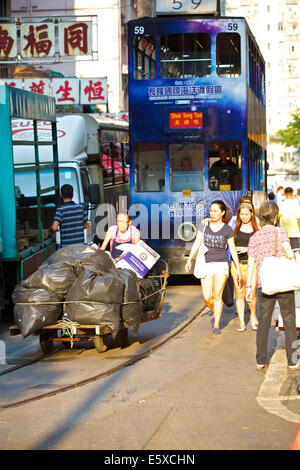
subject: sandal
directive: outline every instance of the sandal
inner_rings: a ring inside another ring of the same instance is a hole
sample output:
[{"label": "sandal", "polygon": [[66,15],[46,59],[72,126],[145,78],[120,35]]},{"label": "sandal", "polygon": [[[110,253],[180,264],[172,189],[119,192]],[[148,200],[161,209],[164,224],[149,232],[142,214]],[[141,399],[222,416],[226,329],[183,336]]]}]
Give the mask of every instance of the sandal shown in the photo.
[{"label": "sandal", "polygon": [[268,366],[267,362],[266,364],[256,364],[256,369],[258,370],[262,370],[268,367]]}]

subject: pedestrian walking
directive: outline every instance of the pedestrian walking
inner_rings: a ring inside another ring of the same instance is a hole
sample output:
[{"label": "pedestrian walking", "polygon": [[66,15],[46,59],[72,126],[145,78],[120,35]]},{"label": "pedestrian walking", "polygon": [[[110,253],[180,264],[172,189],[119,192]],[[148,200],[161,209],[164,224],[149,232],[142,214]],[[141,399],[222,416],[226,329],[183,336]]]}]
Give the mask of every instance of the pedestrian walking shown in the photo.
[{"label": "pedestrian walking", "polygon": [[54,217],[54,221],[51,227],[52,232],[57,232],[60,227],[60,241],[61,247],[77,244],[81,244],[84,243],[84,229],[88,227],[87,216],[82,204],[78,204],[73,201],[73,186],[66,184],[61,187],[61,196],[63,200],[63,205],[57,209]]},{"label": "pedestrian walking", "polygon": [[268,342],[268,336],[275,304],[278,301],[284,324],[287,362],[290,369],[296,369],[300,367],[297,361],[297,348],[298,340],[296,327],[295,302],[295,298],[294,291],[276,293],[272,295],[267,295],[262,292],[261,288],[260,271],[264,258],[272,256],[275,239],[277,231],[279,230],[281,243],[279,244],[277,255],[281,257],[284,253],[289,259],[294,257],[286,230],[282,227],[276,228],[279,210],[277,204],[271,201],[267,201],[262,204],[259,210],[260,223],[262,228],[253,234],[249,241],[248,250],[248,267],[246,291],[246,301],[250,303],[254,294],[254,290],[252,279],[255,267],[257,271],[257,285],[260,310],[256,341],[257,349],[256,357],[258,370],[265,368],[268,364],[267,350]]},{"label": "pedestrian walking", "polygon": [[[236,307],[240,325],[237,331],[242,332],[246,330],[245,319],[245,304],[246,288],[248,265],[248,256],[247,251],[250,238],[258,229],[254,208],[250,202],[247,201],[240,204],[237,211],[236,222],[234,229],[234,238],[239,260],[240,267],[242,275],[242,283],[238,283],[237,272],[234,262],[231,266],[231,273],[233,278],[236,301]],[[254,285],[253,295],[249,303],[250,313],[250,323],[253,330],[257,330],[256,304],[257,302],[255,293],[256,277],[256,271],[254,270],[252,282]]]},{"label": "pedestrian walking", "polygon": [[109,243],[109,247],[112,258],[115,259],[119,257],[123,252],[117,247],[125,243],[133,244],[137,244],[140,239],[140,231],[136,227],[131,224],[131,219],[127,213],[118,213],[116,217],[116,224],[108,228],[105,238],[101,246],[101,250],[105,250]]},{"label": "pedestrian walking", "polygon": [[[232,229],[228,224],[228,211],[226,206],[223,201],[218,200],[213,202],[210,207],[210,222],[205,226],[201,224],[197,233],[196,239],[193,245],[185,266],[185,271],[188,273],[191,269],[193,257],[197,254],[195,269],[194,274],[201,279],[201,283],[204,300],[206,305],[212,310],[214,319],[213,334],[221,334],[220,322],[223,306],[222,296],[225,284],[229,274],[229,267],[227,251],[226,250],[228,246],[237,271],[237,282],[241,282],[242,276],[234,241],[234,234]],[[197,271],[199,265],[199,270]]]},{"label": "pedestrian walking", "polygon": [[300,206],[298,201],[293,195],[293,189],[290,187],[286,187],[284,191],[285,199],[279,206],[279,225],[285,228],[290,239],[292,249],[296,249],[299,248],[299,237],[300,235],[299,230],[298,219],[300,222]]}]

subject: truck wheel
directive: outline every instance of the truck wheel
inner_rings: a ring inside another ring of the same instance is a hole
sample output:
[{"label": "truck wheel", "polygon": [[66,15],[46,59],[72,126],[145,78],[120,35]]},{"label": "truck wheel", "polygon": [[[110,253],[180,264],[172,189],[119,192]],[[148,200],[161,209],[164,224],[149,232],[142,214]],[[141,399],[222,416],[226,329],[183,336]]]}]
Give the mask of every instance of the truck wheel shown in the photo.
[{"label": "truck wheel", "polygon": [[104,336],[96,335],[95,334],[94,341],[94,345],[96,349],[99,353],[105,352],[107,350],[108,344],[108,335],[102,335]]},{"label": "truck wheel", "polygon": [[128,329],[126,328],[121,328],[116,336],[116,340],[117,344],[121,347],[126,347],[128,344]]},{"label": "truck wheel", "polygon": [[41,334],[39,340],[40,338],[40,345],[41,349],[44,354],[49,354],[52,350],[53,344],[51,336],[50,336],[46,334]]}]

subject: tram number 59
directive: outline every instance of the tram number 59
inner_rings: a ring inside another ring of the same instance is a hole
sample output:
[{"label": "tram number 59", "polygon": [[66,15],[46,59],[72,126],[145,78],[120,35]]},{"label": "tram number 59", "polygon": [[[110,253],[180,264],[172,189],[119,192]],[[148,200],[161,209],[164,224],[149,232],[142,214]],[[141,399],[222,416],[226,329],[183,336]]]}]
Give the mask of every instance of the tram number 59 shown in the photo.
[{"label": "tram number 59", "polygon": [[144,27],[142,26],[135,26],[134,30],[134,34],[136,34],[143,35],[144,33]]},{"label": "tram number 59", "polygon": [[237,31],[238,29],[238,24],[236,23],[228,23],[228,31]]},{"label": "tram number 59", "polygon": [[[183,6],[183,1],[177,0],[173,0],[173,2],[172,9],[176,10],[180,10]],[[193,9],[197,9],[201,4],[202,0],[190,0],[191,7],[193,7]]]}]

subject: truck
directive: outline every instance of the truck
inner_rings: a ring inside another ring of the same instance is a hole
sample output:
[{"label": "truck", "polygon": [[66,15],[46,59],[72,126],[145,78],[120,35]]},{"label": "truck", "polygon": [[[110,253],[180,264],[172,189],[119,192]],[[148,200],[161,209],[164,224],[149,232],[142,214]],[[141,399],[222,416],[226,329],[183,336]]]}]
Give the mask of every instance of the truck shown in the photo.
[{"label": "truck", "polygon": [[[1,309],[1,316],[5,308],[11,313],[11,293],[17,281],[24,279],[37,269],[40,264],[55,251],[56,245],[48,230],[48,221],[51,217],[49,210],[54,210],[59,200],[59,183],[55,99],[4,85],[0,85],[0,109],[1,149],[0,198],[1,255],[0,259]],[[32,148],[32,160],[26,165],[25,170],[33,175],[32,184],[34,195],[29,208],[18,203],[19,195],[15,182],[18,168],[14,160],[14,150],[21,144],[24,148],[24,143]],[[13,142],[12,133],[12,122],[14,118],[31,120],[33,131],[31,140]],[[39,161],[39,149],[46,144],[51,150],[51,156],[46,166],[52,177],[51,182],[46,181],[42,185],[41,173],[46,167]],[[49,121],[50,136],[48,141],[40,141],[37,129],[37,123],[41,120]],[[47,208],[44,203],[45,199],[51,202],[52,207]]]},{"label": "truck", "polygon": [[99,241],[96,234],[97,216],[96,210],[98,205],[105,202],[114,205],[117,209],[120,196],[126,197],[129,193],[128,172],[126,157],[128,146],[128,123],[106,118],[96,115],[55,115],[55,99],[0,84],[0,127],[4,132],[4,146],[2,150],[2,164],[0,196],[0,224],[2,244],[0,278],[0,292],[3,285],[1,301],[9,313],[11,309],[11,293],[17,282],[25,279],[37,269],[56,249],[60,242],[59,233],[55,239],[49,230],[57,207],[61,204],[60,187],[64,184],[71,184],[74,189],[74,201],[85,205],[88,214],[89,226],[85,233],[85,241]]},{"label": "truck", "polygon": [[[96,114],[79,114],[57,115],[58,162],[60,185],[71,184],[74,189],[74,202],[84,204],[88,213],[89,227],[85,231],[85,242],[100,241],[96,233],[96,226],[99,221],[96,211],[98,203],[106,203],[119,210],[120,201],[128,207],[129,185],[128,180],[129,176],[128,163],[126,159],[128,151],[128,122],[104,117]],[[34,174],[26,171],[26,165],[32,160],[34,149],[29,146],[17,146],[15,153],[15,163],[18,168],[15,181],[22,200],[24,195],[30,205],[35,189],[33,183]],[[15,119],[12,124],[13,141],[32,139],[32,121]],[[48,140],[50,131],[49,121],[38,122],[38,132],[41,140]],[[51,160],[51,149],[48,145],[40,148],[39,156],[40,161],[46,164]],[[49,181],[50,176],[49,171],[46,169],[41,172],[41,179]],[[56,240],[59,245],[59,231]]]}]

